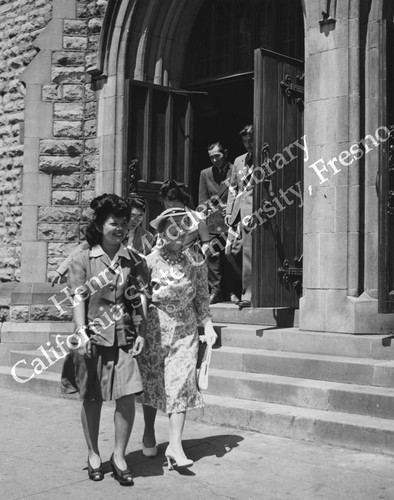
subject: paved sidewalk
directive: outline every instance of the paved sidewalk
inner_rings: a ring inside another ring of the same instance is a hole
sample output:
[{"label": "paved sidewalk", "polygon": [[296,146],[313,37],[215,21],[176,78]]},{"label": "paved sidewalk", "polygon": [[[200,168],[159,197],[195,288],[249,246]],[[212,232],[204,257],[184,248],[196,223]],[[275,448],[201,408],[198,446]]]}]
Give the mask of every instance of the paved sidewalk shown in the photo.
[{"label": "paved sidewalk", "polygon": [[79,499],[94,500],[127,499],[140,500],[195,500],[200,499],[285,500],[353,499],[362,500],[392,500],[394,496],[394,457],[370,454],[232,429],[212,426],[187,421],[184,437],[184,446],[189,457],[195,460],[194,466],[185,472],[169,471],[164,465],[164,454],[168,433],[166,416],[158,416],[157,435],[159,441],[159,456],[154,459],[146,459],[141,453],[142,415],[138,410],[127,459],[135,477],[135,485],[130,488],[120,486],[111,476],[108,460],[112,452],[113,437],[112,404],[105,404],[102,415],[101,438],[101,451],[106,471],[105,480],[95,484],[87,478],[86,451],[79,419],[80,401],[53,398],[0,388],[0,500],[28,499],[35,500]]}]

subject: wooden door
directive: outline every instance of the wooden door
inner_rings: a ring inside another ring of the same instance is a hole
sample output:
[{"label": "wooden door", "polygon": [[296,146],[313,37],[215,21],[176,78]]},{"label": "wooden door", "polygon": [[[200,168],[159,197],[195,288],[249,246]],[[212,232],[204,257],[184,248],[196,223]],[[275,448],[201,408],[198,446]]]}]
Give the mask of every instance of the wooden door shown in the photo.
[{"label": "wooden door", "polygon": [[[265,155],[270,157],[265,166],[266,176],[263,182],[256,182],[254,202],[254,213],[261,208],[264,218],[255,219],[257,223],[253,235],[253,274],[252,303],[254,307],[297,307],[302,289],[302,200],[295,193],[303,194],[303,150],[297,144],[304,145],[303,134],[303,62],[263,49],[255,49],[254,113],[255,166],[263,165]],[[266,144],[264,155],[262,150]]]},{"label": "wooden door", "polygon": [[377,187],[379,198],[379,279],[378,304],[380,313],[394,313],[394,307],[394,97],[393,93],[394,79],[394,23],[384,21],[382,25],[382,45],[381,70],[382,74],[380,98],[381,124],[391,128],[392,132],[389,140],[381,144],[379,152],[379,172],[377,182]]},{"label": "wooden door", "polygon": [[[193,133],[193,112],[192,97],[194,93],[162,86],[129,80],[127,86],[127,96],[129,110],[126,128],[127,165],[124,169],[124,196],[128,196],[129,192],[136,185],[139,194],[147,199],[148,203],[146,220],[152,220],[162,209],[158,194],[162,182],[167,179],[172,178],[181,183],[189,184],[190,180]],[[138,162],[138,168],[136,173],[133,168]]]}]

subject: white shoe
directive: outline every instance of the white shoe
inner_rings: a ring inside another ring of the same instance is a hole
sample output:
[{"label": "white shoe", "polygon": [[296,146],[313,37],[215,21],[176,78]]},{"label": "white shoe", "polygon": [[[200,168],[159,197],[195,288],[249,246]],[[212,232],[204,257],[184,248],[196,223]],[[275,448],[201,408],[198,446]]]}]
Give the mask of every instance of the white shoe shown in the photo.
[{"label": "white shoe", "polygon": [[[193,460],[189,459],[186,457],[180,457],[174,454],[170,448],[168,445],[165,455],[167,460],[168,468],[171,471],[174,467],[179,468],[191,467],[194,463]],[[173,461],[174,463],[171,462]]]}]

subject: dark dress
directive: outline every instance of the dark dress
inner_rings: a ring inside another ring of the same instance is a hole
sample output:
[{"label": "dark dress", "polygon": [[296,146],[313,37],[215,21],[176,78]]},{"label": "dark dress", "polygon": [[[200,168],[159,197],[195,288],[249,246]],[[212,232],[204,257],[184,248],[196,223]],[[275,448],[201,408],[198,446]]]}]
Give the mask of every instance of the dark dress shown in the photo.
[{"label": "dark dress", "polygon": [[81,399],[97,401],[116,399],[128,395],[142,392],[142,384],[137,360],[132,356],[131,351],[136,332],[132,322],[130,306],[126,298],[131,282],[134,282],[133,293],[135,292],[135,285],[143,287],[146,283],[147,274],[146,265],[143,257],[127,249],[122,245],[112,263],[99,245],[78,254],[72,262],[69,269],[69,279],[70,291],[76,301],[79,298],[85,301],[86,319],[86,333],[90,338],[92,345],[92,356],[88,358],[79,354],[75,349],[70,351],[65,360],[62,373],[62,392],[67,393],[79,392]]}]

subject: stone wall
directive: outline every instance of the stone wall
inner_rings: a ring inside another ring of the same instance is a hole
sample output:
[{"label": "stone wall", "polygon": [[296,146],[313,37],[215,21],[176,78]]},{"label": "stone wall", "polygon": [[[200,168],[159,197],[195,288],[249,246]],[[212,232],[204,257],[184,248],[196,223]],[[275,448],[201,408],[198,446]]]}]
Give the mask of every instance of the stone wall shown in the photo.
[{"label": "stone wall", "polygon": [[51,19],[52,2],[47,0],[0,0],[0,282],[19,281],[20,273],[22,205],[23,137],[24,121],[24,105],[25,89],[18,77],[37,53],[33,42]]},{"label": "stone wall", "polygon": [[97,104],[90,82],[90,77],[87,71],[95,59],[102,22],[107,2],[103,0],[76,2],[76,19],[64,19],[62,49],[53,51],[52,56],[51,81],[42,87],[42,101],[53,104],[53,138],[40,140],[39,157],[39,170],[52,176],[51,195],[51,205],[39,207],[38,214],[37,240],[47,242],[48,272],[53,271],[63,259],[82,239],[86,223],[88,210],[87,205],[94,196],[94,187],[95,172],[99,164],[99,153],[96,129]]},{"label": "stone wall", "polygon": [[[21,273],[22,215],[22,199],[29,189],[34,191],[35,187],[27,174],[24,185],[22,179],[23,167],[28,164],[27,172],[31,172],[31,163],[38,163],[38,171],[46,174],[50,180],[50,200],[38,205],[37,223],[32,227],[24,227],[24,231],[34,235],[31,240],[45,242],[48,270],[54,269],[57,265],[80,240],[84,229],[86,206],[94,194],[95,171],[98,166],[98,145],[96,137],[96,102],[87,70],[95,59],[102,21],[107,4],[107,0],[0,0],[0,282],[19,281]],[[30,118],[26,109],[26,95],[29,90],[28,82],[24,79],[25,71],[29,71],[42,44],[43,38],[49,44],[51,55],[49,77],[34,97],[50,109],[50,115],[38,112]],[[32,155],[24,140],[25,125],[30,131],[33,126],[50,132],[40,136],[37,155]],[[61,38],[60,45],[56,43],[51,44],[51,37]],[[60,21],[55,28],[50,24],[53,20]]]}]

